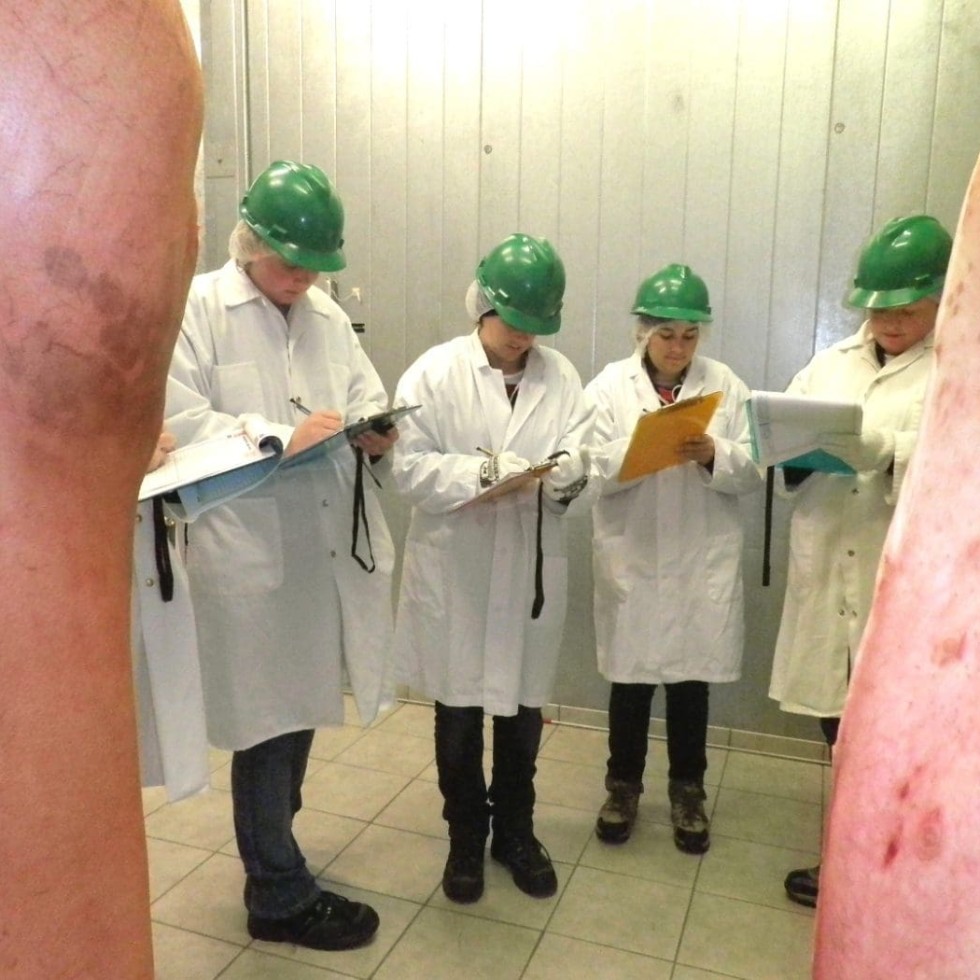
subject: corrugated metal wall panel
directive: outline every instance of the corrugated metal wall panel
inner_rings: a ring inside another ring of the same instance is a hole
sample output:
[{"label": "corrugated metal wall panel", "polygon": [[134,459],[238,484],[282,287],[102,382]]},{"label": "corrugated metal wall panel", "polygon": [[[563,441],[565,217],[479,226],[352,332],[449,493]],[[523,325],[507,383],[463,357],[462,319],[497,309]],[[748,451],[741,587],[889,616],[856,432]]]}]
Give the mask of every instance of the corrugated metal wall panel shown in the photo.
[{"label": "corrugated metal wall panel", "polygon": [[[348,268],[337,277],[340,296],[353,319],[366,321],[365,344],[391,390],[406,365],[424,349],[465,329],[462,297],[480,255],[506,234],[519,229],[555,239],[569,270],[564,329],[551,341],[574,361],[585,380],[630,349],[629,309],[638,281],[669,260],[691,263],[709,282],[717,322],[704,350],[729,362],[751,386],[782,388],[813,352],[854,330],[859,317],[842,306],[859,245],[876,224],[895,214],[926,208],[952,227],[980,142],[980,11],[970,0],[703,0],[684,5],[656,0],[570,0],[559,8],[546,0],[296,0],[214,0],[203,7],[209,119],[206,140],[208,258],[218,265],[242,186],[271,159],[294,154],[321,166],[335,179],[346,205]],[[764,694],[781,601],[786,512],[777,507],[773,589],[759,589],[761,499],[746,502],[749,632],[744,680],[712,694],[716,724],[813,737],[807,723],[779,713]],[[557,695],[563,702],[601,708],[605,690],[592,665],[588,521],[572,528],[571,610]],[[388,505],[397,534],[407,516],[397,501]]]}]

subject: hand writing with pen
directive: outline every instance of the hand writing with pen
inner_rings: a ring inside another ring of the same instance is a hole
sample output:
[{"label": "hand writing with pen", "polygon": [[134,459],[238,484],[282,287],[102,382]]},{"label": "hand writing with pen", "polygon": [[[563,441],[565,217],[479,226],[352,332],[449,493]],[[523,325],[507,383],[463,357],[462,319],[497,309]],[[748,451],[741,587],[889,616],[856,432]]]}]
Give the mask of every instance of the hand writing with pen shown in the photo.
[{"label": "hand writing with pen", "polygon": [[[333,410],[311,410],[295,398],[290,398],[291,402],[305,417],[295,429],[284,455],[288,457],[335,434],[344,428],[344,422],[341,414]],[[398,439],[399,435],[396,426],[390,426],[382,432],[373,429],[350,441],[352,445],[363,450],[369,457],[378,458],[386,454]]]}]

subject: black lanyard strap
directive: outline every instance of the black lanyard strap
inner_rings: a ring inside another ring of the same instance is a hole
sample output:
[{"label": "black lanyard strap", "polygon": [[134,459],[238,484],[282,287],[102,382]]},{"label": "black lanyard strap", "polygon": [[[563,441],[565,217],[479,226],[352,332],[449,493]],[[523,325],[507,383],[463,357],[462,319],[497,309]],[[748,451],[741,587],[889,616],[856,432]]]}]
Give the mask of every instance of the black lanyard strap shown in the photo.
[{"label": "black lanyard strap", "polygon": [[154,549],[159,585],[163,601],[168,602],[172,601],[174,589],[174,579],[169,546],[168,531],[163,510],[163,500],[160,496],[152,498],[152,513],[154,536]]},{"label": "black lanyard strap", "polygon": [[537,493],[537,512],[535,566],[535,596],[532,608],[532,619],[538,619],[542,610],[545,600],[543,584],[543,557],[542,534],[543,508],[543,486],[539,481]]},{"label": "black lanyard strap", "polygon": [[[351,557],[369,574],[375,571],[376,565],[371,542],[370,531],[367,517],[363,475],[366,464],[364,458],[364,451],[358,447],[353,447],[356,460],[356,469],[354,491]],[[358,554],[358,545],[360,526],[362,520],[368,545],[370,567]],[[381,486],[372,472],[371,475],[377,486]]]}]

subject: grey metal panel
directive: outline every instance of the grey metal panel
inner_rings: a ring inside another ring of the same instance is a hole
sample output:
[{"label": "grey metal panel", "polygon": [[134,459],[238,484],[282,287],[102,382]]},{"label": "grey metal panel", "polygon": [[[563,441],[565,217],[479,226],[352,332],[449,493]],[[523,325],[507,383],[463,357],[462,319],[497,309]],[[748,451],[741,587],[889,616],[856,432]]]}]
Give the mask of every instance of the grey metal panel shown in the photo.
[{"label": "grey metal panel", "polygon": [[926,210],[944,222],[952,233],[955,229],[970,173],[980,150],[980,98],[976,95],[980,89],[980,7],[975,0],[944,0],[941,43],[936,84],[936,100]]},{"label": "grey metal panel", "polygon": [[942,14],[942,3],[935,0],[905,0],[892,4],[889,22],[878,158],[874,192],[873,228],[894,217],[924,211],[926,200],[931,153]]},{"label": "grey metal panel", "polygon": [[645,115],[646,84],[645,12],[641,4],[624,5],[618,16],[602,18],[596,39],[602,50],[602,72],[598,79],[603,86],[602,128],[598,152],[601,162],[601,192],[595,204],[599,211],[599,251],[595,294],[597,331],[595,339],[596,371],[608,363],[628,355],[631,351],[628,310],[641,274],[637,244],[642,232],[644,210],[643,205],[644,161],[635,137]]},{"label": "grey metal panel", "polygon": [[568,4],[567,14],[570,38],[562,71],[562,99],[557,124],[560,130],[559,156],[554,172],[558,190],[559,221],[557,246],[565,264],[567,283],[562,317],[563,329],[556,337],[555,346],[571,359],[586,383],[596,373],[595,336],[610,327],[598,319],[596,298],[600,244],[599,201],[601,194],[601,158],[603,91],[594,81],[601,78],[605,49],[588,41],[600,35],[602,16],[596,4]]},{"label": "grey metal panel", "polygon": [[[372,206],[372,75],[373,71],[371,38],[372,4],[353,0],[336,0],[336,125],[337,137],[335,182],[345,206],[345,252],[348,267],[337,276],[340,284],[340,296],[346,306],[346,298],[352,286],[362,288],[364,299],[359,311],[370,324],[373,288],[371,253]],[[365,346],[370,350],[370,343],[365,336]]]},{"label": "grey metal panel", "polygon": [[370,250],[369,267],[358,261],[344,278],[344,293],[357,285],[364,290],[362,307],[367,328],[362,341],[388,387],[392,388],[404,364],[404,340],[406,317],[407,152],[406,148],[407,82],[406,5],[375,4],[371,21],[370,144],[366,170],[370,180],[370,208],[367,216],[367,246]]},{"label": "grey metal panel", "polygon": [[521,45],[522,9],[528,6],[520,0],[494,0],[483,6],[482,43],[483,47],[482,70],[481,139],[485,152],[481,158],[479,243],[481,254],[508,235],[518,230],[521,154],[522,49]]},{"label": "grey metal panel", "polygon": [[[684,253],[689,264],[697,268],[709,286],[713,302],[722,310],[726,300],[726,266],[727,218],[731,201],[732,149],[738,51],[739,7],[727,0],[702,0],[697,6],[690,36],[692,64],[690,83],[690,115],[685,196]],[[703,345],[703,353],[717,356],[718,340],[710,331]]]},{"label": "grey metal panel", "polygon": [[787,29],[780,138],[780,154],[770,302],[770,324],[762,384],[753,370],[746,379],[752,386],[782,389],[813,354],[816,329],[820,252],[823,229],[823,204],[825,194],[836,27],[836,5],[805,0],[791,0]]},{"label": "grey metal panel", "polygon": [[[444,89],[441,96],[443,119],[443,139],[441,167],[442,200],[430,199],[427,203],[434,211],[441,207],[441,284],[432,291],[432,299],[442,301],[408,322],[407,348],[415,356],[428,346],[463,332],[468,328],[463,305],[463,298],[482,252],[482,239],[480,235],[480,184],[483,153],[481,139],[482,5],[480,0],[444,0]],[[425,166],[435,166],[434,160]]]},{"label": "grey metal panel", "polygon": [[330,0],[301,0],[300,42],[301,48],[300,94],[301,102],[301,156],[303,161],[317,165],[333,180],[336,173],[336,66],[335,4]]},{"label": "grey metal panel", "polygon": [[[774,254],[774,235],[778,194],[788,0],[775,0],[766,4],[743,3],[740,17],[735,109],[733,119],[731,179],[731,198],[727,219],[726,267],[724,303],[714,298],[713,350],[752,387],[763,386],[769,334],[769,302]],[[722,223],[716,219],[720,236]]]},{"label": "grey metal panel", "polygon": [[826,195],[824,201],[815,349],[822,349],[852,333],[860,320],[843,305],[860,244],[871,231],[874,219],[873,206],[888,32],[889,0],[844,1],[840,3],[833,85]]},{"label": "grey metal panel", "polygon": [[[203,143],[203,167],[205,180],[204,245],[198,267],[209,269],[219,266],[227,259],[227,239],[237,219],[237,204],[244,189],[247,151],[247,107],[245,95],[245,48],[243,6],[241,0],[212,0],[201,5],[202,62],[205,69],[205,127]],[[216,64],[223,70],[214,71]]]}]

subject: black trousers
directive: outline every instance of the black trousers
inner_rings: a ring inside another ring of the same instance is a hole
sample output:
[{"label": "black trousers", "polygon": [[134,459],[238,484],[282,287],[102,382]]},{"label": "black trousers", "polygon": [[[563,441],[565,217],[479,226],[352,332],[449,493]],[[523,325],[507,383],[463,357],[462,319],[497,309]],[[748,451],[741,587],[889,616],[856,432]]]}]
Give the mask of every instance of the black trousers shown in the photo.
[{"label": "black trousers", "polygon": [[543,723],[541,709],[519,706],[516,716],[493,716],[493,757],[491,782],[488,791],[483,768],[484,733],[484,713],[482,707],[453,707],[435,702],[435,747],[440,790],[444,799],[443,816],[449,824],[449,838],[471,837],[486,840],[492,822],[494,835],[525,835],[533,832],[533,813],[535,794],[533,782]]},{"label": "black trousers", "polygon": [[[670,780],[700,782],[707,768],[706,747],[708,716],[708,683],[700,681],[687,681],[665,685],[667,741]],[[610,778],[635,783],[642,782],[648,746],[648,734],[652,701],[657,685],[612,683],[609,704],[609,757],[607,771]]]}]

